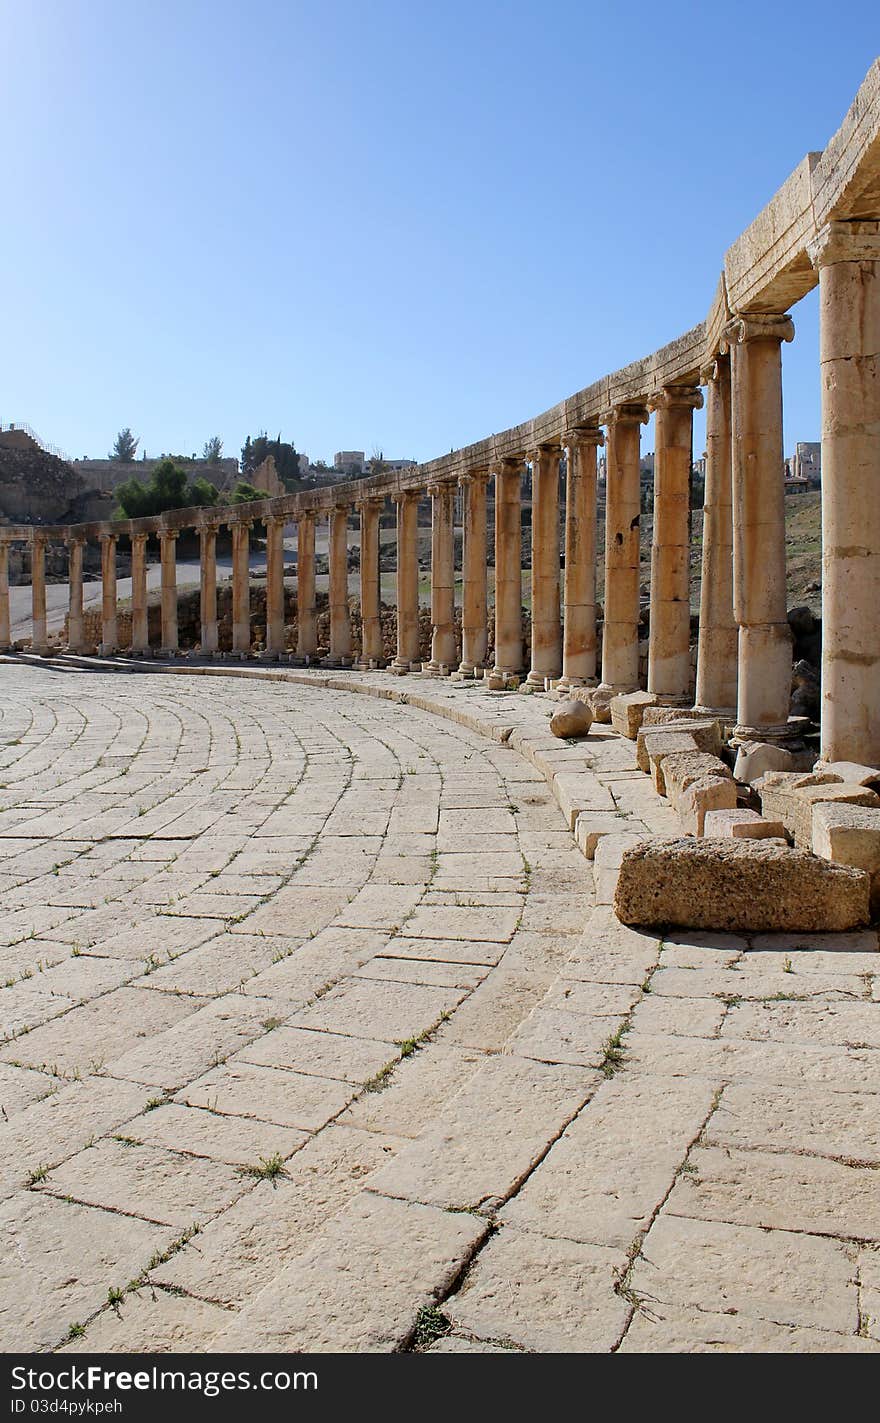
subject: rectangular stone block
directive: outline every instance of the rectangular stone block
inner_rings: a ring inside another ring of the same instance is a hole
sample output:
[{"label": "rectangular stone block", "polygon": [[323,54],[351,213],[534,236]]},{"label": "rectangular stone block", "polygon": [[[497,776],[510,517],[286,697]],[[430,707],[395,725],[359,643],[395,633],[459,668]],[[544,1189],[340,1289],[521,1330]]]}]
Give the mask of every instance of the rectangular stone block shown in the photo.
[{"label": "rectangular stone block", "polygon": [[679,797],[694,782],[707,776],[731,779],[730,769],[720,758],[705,752],[678,752],[664,757],[661,768],[665,789],[664,793],[669,799],[673,807],[677,808]]},{"label": "rectangular stone block", "polygon": [[635,740],[646,709],[655,705],[657,700],[656,694],[640,690],[635,692],[614,697],[610,703],[611,723],[614,731],[630,740]]},{"label": "rectangular stone block", "polygon": [[[648,738],[660,736],[679,737],[689,736],[694,743],[695,749],[719,756],[721,748],[721,731],[717,721],[701,720],[682,720],[672,725],[652,726],[644,722],[637,735],[636,742],[636,751],[638,766],[647,773],[650,771],[650,754],[645,745]],[[693,749],[685,744],[677,747],[670,745],[669,750]]]},{"label": "rectangular stone block", "polygon": [[785,838],[785,829],[781,821],[770,821],[753,810],[746,808],[736,809],[713,809],[705,812],[703,835],[709,837],[752,839],[773,838]]},{"label": "rectangular stone block", "polygon": [[826,773],[837,776],[843,783],[870,786],[875,789],[880,788],[880,769],[856,763],[844,761],[827,764],[824,768]]},{"label": "rectangular stone block", "polygon": [[735,808],[737,795],[736,784],[731,778],[712,775],[702,777],[690,783],[677,799],[677,810],[683,833],[703,837],[706,811],[731,810]]},{"label": "rectangular stone block", "polygon": [[836,932],[866,926],[869,916],[869,876],[863,871],[833,864],[773,840],[649,839],[625,848],[622,857],[613,905],[620,921],[632,925],[665,925],[746,932]]},{"label": "rectangular stone block", "polygon": [[820,803],[846,804],[880,809],[880,796],[870,789],[859,785],[836,782],[826,782],[819,784],[793,784],[790,780],[780,783],[764,778],[758,787],[764,815],[769,819],[781,820],[797,846],[808,850],[812,844],[812,822],[813,808]]},{"label": "rectangular stone block", "polygon": [[812,846],[814,854],[838,864],[848,865],[866,871],[871,879],[871,910],[875,919],[880,913],[880,810],[860,805],[821,802],[812,807]]},{"label": "rectangular stone block", "polygon": [[576,842],[586,858],[593,860],[599,840],[605,835],[626,833],[649,834],[648,829],[643,823],[617,811],[588,811],[580,814],[577,818],[574,830]]}]

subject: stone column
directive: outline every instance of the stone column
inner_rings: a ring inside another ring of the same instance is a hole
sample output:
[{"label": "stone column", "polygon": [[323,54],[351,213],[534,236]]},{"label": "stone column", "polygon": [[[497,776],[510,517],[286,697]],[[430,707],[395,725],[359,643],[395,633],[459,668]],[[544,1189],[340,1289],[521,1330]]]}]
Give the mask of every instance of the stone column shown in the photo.
[{"label": "stone column", "polygon": [[285,520],[279,517],[266,519],[266,543],[267,559],[266,582],[266,643],[265,658],[276,659],[284,653],[284,534]]},{"label": "stone column", "polygon": [[562,677],[557,688],[561,693],[575,686],[595,686],[597,657],[596,606],[597,447],[605,442],[599,428],[580,428],[568,432],[564,438],[566,453],[566,501],[563,646],[562,659]]},{"label": "stone column", "polygon": [[249,533],[252,521],[245,519],[231,520],[229,525],[232,537],[232,652],[241,655],[247,655],[250,650],[251,637],[250,622],[250,573],[249,564],[250,552]]},{"label": "stone column", "polygon": [[82,535],[71,535],[67,540],[69,566],[68,579],[69,594],[68,603],[68,650],[73,653],[83,654],[86,650],[84,628],[83,601],[83,558],[85,539]]},{"label": "stone column", "polygon": [[661,704],[684,705],[690,701],[691,682],[690,663],[689,548],[690,485],[693,437],[693,409],[702,407],[702,396],[696,387],[672,384],[650,399],[649,408],[656,412],[653,526],[651,561],[648,691],[655,694]]},{"label": "stone column", "polygon": [[179,531],[171,529],[160,529],[159,534],[161,558],[161,648],[164,655],[173,656],[178,650],[178,618],[175,545]]},{"label": "stone column", "polygon": [[464,491],[462,628],[462,656],[458,671],[460,677],[473,678],[476,669],[484,667],[488,641],[487,616],[487,530],[486,521],[488,472],[474,470],[461,477],[459,483]]},{"label": "stone column", "polygon": [[309,511],[299,516],[297,523],[297,645],[296,654],[299,659],[314,658],[317,648],[315,578],[315,515]]},{"label": "stone column", "polygon": [[420,661],[419,611],[418,523],[418,507],[421,491],[407,490],[391,495],[397,507],[396,529],[397,539],[397,567],[396,584],[397,612],[397,651],[391,669],[398,673],[406,673]]},{"label": "stone column", "polygon": [[456,644],[454,613],[454,528],[453,521],[455,486],[452,481],[444,480],[431,485],[428,489],[432,502],[431,616],[432,624],[431,658],[424,670],[435,676],[451,670],[455,664]]},{"label": "stone column", "polygon": [[561,669],[559,518],[559,477],[560,449],[556,445],[539,447],[531,456],[532,471],[531,642],[531,666],[527,679],[529,685],[543,690],[547,679],[559,679]]},{"label": "stone column", "polygon": [[381,620],[380,543],[379,536],[380,514],[385,502],[383,497],[371,497],[361,501],[357,506],[360,514],[360,592],[362,627],[361,652],[358,665],[366,669],[372,663],[375,667],[383,663],[383,648]]},{"label": "stone column", "polygon": [[794,325],[788,316],[752,314],[733,319],[724,335],[732,356],[734,609],[738,627],[739,665],[736,740],[777,741],[787,735],[792,663],[791,637],[787,619],[782,418],[781,343],[793,339]]},{"label": "stone column", "polygon": [[46,536],[38,530],[34,530],[32,534],[31,552],[32,574],[32,652],[42,655],[48,651],[46,601],[45,564]]},{"label": "stone column", "polygon": [[639,570],[640,488],[639,474],[640,426],[649,419],[645,404],[634,402],[617,405],[607,418],[605,561],[605,577],[601,691],[617,695],[637,690],[639,685]]},{"label": "stone column", "polygon": [[131,540],[132,614],[131,653],[140,653],[149,651],[149,635],[147,589],[146,550],[148,535],[141,533],[132,535]]},{"label": "stone column", "polygon": [[506,679],[520,675],[522,669],[522,581],[521,558],[521,511],[522,461],[518,458],[505,458],[493,466],[490,472],[495,480],[495,624],[493,677]]},{"label": "stone column", "polygon": [[12,646],[8,572],[9,550],[9,541],[0,535],[0,651],[6,651]]},{"label": "stone column", "polygon": [[823,624],[821,723],[821,758],[827,762],[845,760],[880,767],[880,221],[831,222],[820,234],[810,254],[819,271],[820,307],[820,360],[822,403],[822,602]]},{"label": "stone column", "polygon": [[212,520],[201,524],[199,528],[200,552],[200,645],[202,654],[211,656],[218,651],[219,645],[217,611],[217,585],[216,544],[219,522]]},{"label": "stone column", "polygon": [[329,593],[330,639],[329,655],[325,660],[327,665],[344,665],[351,660],[351,628],[348,595],[348,558],[347,529],[349,510],[346,505],[336,505],[329,515]]},{"label": "stone column", "polygon": [[729,356],[719,356],[700,373],[706,388],[706,464],[704,497],[700,611],[696,681],[695,709],[729,721],[734,718],[737,696],[737,627],[733,612],[731,430],[731,389]]},{"label": "stone column", "polygon": [[110,533],[104,532],[99,535],[101,547],[102,585],[102,632],[99,654],[103,656],[113,656],[118,648],[116,565],[116,536]]}]

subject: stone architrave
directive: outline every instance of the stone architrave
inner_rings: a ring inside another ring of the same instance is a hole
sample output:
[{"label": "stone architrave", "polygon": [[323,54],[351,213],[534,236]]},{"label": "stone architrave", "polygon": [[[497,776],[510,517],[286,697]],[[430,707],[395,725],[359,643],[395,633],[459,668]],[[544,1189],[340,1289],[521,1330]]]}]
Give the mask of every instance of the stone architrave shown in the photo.
[{"label": "stone architrave", "polygon": [[458,670],[461,677],[471,678],[485,663],[488,641],[487,618],[487,531],[486,522],[488,473],[480,470],[471,470],[459,480],[465,496],[463,547],[462,644],[462,656]]},{"label": "stone architrave", "polygon": [[603,432],[597,428],[579,428],[568,432],[563,438],[566,455],[566,503],[563,620],[562,677],[557,688],[560,693],[576,686],[595,686],[597,665],[596,606],[597,448],[604,443]]},{"label": "stone architrave", "polygon": [[131,537],[132,620],[131,641],[130,649],[132,653],[143,653],[149,650],[149,636],[147,590],[146,549],[148,536],[144,533],[135,533]]},{"label": "stone architrave", "polygon": [[311,511],[304,511],[297,519],[297,641],[296,656],[301,659],[307,659],[315,656],[317,649],[315,568],[315,514]]},{"label": "stone architrave", "polygon": [[432,622],[431,658],[425,670],[434,676],[451,670],[456,661],[456,642],[454,612],[454,508],[455,486],[449,479],[429,485],[428,492],[432,500],[431,612]]},{"label": "stone architrave", "polygon": [[207,519],[199,526],[200,548],[200,645],[203,654],[211,655],[218,651],[217,591],[216,544],[219,521]]},{"label": "stone architrave", "polygon": [[810,252],[819,273],[821,395],[822,399],[822,606],[821,755],[824,761],[852,761],[880,767],[880,221],[831,221],[820,233]]},{"label": "stone architrave", "polygon": [[736,739],[771,742],[787,736],[792,660],[791,633],[787,622],[781,360],[781,343],[793,340],[794,328],[789,316],[752,314],[735,317],[725,329],[725,345],[732,357],[734,611],[738,626],[738,689]]},{"label": "stone architrave", "polygon": [[671,384],[651,399],[648,406],[656,412],[653,526],[651,565],[648,689],[662,704],[685,705],[690,699],[689,522],[694,409],[702,407],[702,396],[695,387]]},{"label": "stone architrave", "polygon": [[558,445],[543,445],[531,455],[532,472],[531,641],[531,665],[527,680],[529,685],[543,689],[548,680],[557,680],[561,673],[559,512],[560,449]]},{"label": "stone architrave", "polygon": [[174,529],[159,529],[161,565],[161,650],[166,655],[174,655],[178,650],[178,618],[176,564],[176,542],[179,530]]},{"label": "stone architrave", "polygon": [[701,371],[701,380],[706,386],[706,456],[699,626],[695,702],[696,709],[732,721],[735,715],[737,696],[737,628],[733,607],[732,478],[731,467],[731,377],[729,356],[719,356]]},{"label": "stone architrave", "polygon": [[605,576],[601,692],[618,694],[637,690],[639,685],[639,577],[640,483],[639,478],[640,426],[648,421],[648,410],[641,401],[617,405],[604,419],[606,427],[606,483]]},{"label": "stone architrave", "polygon": [[83,561],[85,538],[81,535],[72,535],[67,538],[68,554],[68,651],[81,654],[86,651],[84,624],[83,597]]},{"label": "stone architrave", "polygon": [[396,506],[396,567],[397,645],[392,671],[403,674],[419,663],[420,654],[419,621],[418,508],[421,491],[408,489],[394,493],[392,499]]},{"label": "stone architrave", "polygon": [[494,517],[495,523],[495,593],[494,676],[505,680],[520,675],[522,668],[521,491],[523,467],[521,458],[504,458],[495,463],[490,471],[495,487]]},{"label": "stone architrave", "polygon": [[112,656],[118,649],[116,548],[117,539],[112,533],[103,532],[99,535],[101,546],[102,583],[102,638],[99,651],[101,656]]}]

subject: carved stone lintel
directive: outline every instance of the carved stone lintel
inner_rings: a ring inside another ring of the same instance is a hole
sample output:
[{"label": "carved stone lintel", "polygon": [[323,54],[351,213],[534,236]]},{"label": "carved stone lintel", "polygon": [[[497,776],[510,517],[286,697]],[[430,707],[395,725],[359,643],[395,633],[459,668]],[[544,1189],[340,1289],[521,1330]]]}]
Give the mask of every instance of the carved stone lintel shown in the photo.
[{"label": "carved stone lintel", "polygon": [[826,266],[843,262],[880,261],[880,221],[874,220],[857,221],[832,221],[822,228],[806,249],[813,266],[820,270]]},{"label": "carved stone lintel", "polygon": [[786,314],[748,313],[734,316],[724,329],[720,350],[722,354],[727,354],[732,346],[755,340],[776,340],[780,342],[791,342],[794,337],[794,324],[792,318]]}]

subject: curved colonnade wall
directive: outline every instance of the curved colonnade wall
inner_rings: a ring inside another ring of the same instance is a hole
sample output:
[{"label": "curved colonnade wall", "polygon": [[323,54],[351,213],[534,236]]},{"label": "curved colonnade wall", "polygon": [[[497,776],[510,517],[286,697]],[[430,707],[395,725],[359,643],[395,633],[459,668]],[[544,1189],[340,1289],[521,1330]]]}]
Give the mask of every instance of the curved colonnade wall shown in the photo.
[{"label": "curved colonnade wall", "polygon": [[[818,284],[820,291],[820,372],[822,403],[823,628],[821,752],[824,759],[880,763],[880,63],[875,60],[842,126],[822,152],[809,154],[728,253],[707,320],[656,352],[598,381],[530,421],[407,471],[239,506],[177,510],[158,517],[96,524],[0,527],[0,648],[10,644],[7,562],[11,542],[31,545],[34,651],[46,650],[45,549],[50,542],[66,543],[70,561],[69,646],[84,651],[82,555],[86,541],[101,541],[103,579],[101,653],[116,651],[116,541],[126,535],[132,550],[132,653],[148,650],[146,542],[157,539],[161,552],[162,650],[177,650],[176,538],[182,530],[197,530],[201,547],[201,649],[209,654],[217,649],[216,536],[221,524],[232,529],[233,650],[249,652],[249,529],[260,520],[267,532],[266,657],[284,653],[283,525],[298,524],[298,657],[315,655],[315,522],[329,520],[330,660],[343,664],[354,657],[348,605],[347,526],[352,511],[360,512],[362,643],[356,654],[361,666],[381,663],[379,513],[390,498],[397,509],[397,672],[419,662],[417,502],[427,491],[432,501],[431,573],[432,643],[428,672],[469,676],[484,669],[487,647],[486,484],[495,483],[495,664],[484,673],[496,687],[524,675],[532,685],[588,686],[598,700],[639,688],[639,428],[656,411],[654,513],[647,690],[668,704],[695,704],[733,721],[737,737],[772,741],[787,735],[792,661],[786,606],[781,348],[795,337],[789,308]],[[695,690],[691,685],[689,646],[689,490],[693,410],[705,401],[707,452],[699,645]],[[532,468],[531,666],[521,666],[521,485],[526,462]],[[596,451],[604,444],[606,459],[605,585],[601,665],[596,662]],[[456,487],[464,490],[462,646],[455,629],[453,508]],[[560,599],[559,474],[562,455],[566,469],[565,572]]]}]

